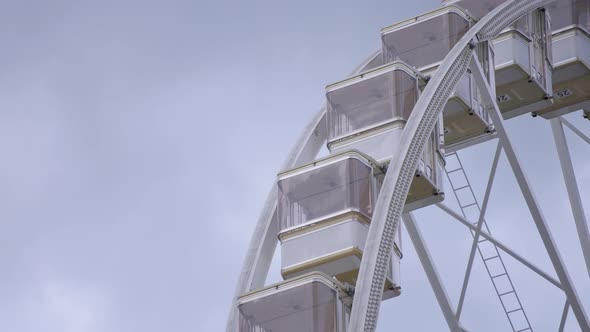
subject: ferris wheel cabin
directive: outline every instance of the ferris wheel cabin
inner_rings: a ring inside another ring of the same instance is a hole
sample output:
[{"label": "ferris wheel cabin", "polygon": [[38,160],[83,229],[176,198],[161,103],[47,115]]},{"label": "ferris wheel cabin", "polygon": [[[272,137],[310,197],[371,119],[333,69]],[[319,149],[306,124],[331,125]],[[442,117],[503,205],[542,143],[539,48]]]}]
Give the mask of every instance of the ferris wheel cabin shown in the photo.
[{"label": "ferris wheel cabin", "polygon": [[[457,6],[450,5],[390,26],[381,30],[382,48],[383,57],[385,62],[401,60],[416,68],[425,75],[432,75],[446,55],[471,27],[474,21],[467,13]],[[489,133],[493,130],[489,116],[481,104],[471,73],[466,72],[447,102],[443,114],[445,148],[450,150],[466,142],[489,137]]]},{"label": "ferris wheel cabin", "polygon": [[346,286],[326,275],[319,273],[312,273],[288,280],[284,282],[242,295],[238,300],[239,322],[239,332],[264,332],[268,331],[293,332],[305,331],[310,332],[345,332],[352,305],[352,300]]},{"label": "ferris wheel cabin", "polygon": [[[331,154],[349,150],[357,150],[386,165],[394,158],[395,149],[401,138],[402,131],[419,97],[422,77],[418,72],[402,62],[394,62],[370,70],[326,87],[327,95],[328,145]],[[411,210],[442,201],[442,178],[444,174],[444,155],[441,137],[442,126],[440,122],[431,136],[419,162],[406,204],[406,212]]]},{"label": "ferris wheel cabin", "polygon": [[536,113],[545,118],[552,118],[582,109],[587,119],[590,112],[590,0],[558,0],[545,7],[551,16],[553,32],[553,47],[554,75],[553,80],[554,104]]},{"label": "ferris wheel cabin", "polygon": [[[381,29],[382,52],[370,60],[359,73],[326,87],[326,125],[328,156],[280,173],[277,179],[277,235],[281,248],[281,272],[284,282],[243,294],[238,299],[239,332],[282,331],[345,332],[351,311],[352,300],[376,203],[389,163],[399,157],[396,151],[407,123],[423,89],[428,85],[429,76],[435,74],[444,58],[478,20],[502,4],[505,0],[445,0],[441,8]],[[550,119],[582,108],[585,117],[590,117],[590,0],[557,0],[522,17],[491,41],[482,43],[475,50],[480,61],[487,64],[489,82],[495,83],[498,106],[505,119],[528,113]],[[422,153],[405,204],[404,213],[442,201],[445,154],[493,138],[494,128],[482,95],[471,72],[467,70],[452,93]],[[401,231],[394,238],[382,296],[384,300],[401,295]]]},{"label": "ferris wheel cabin", "polygon": [[[493,47],[495,66],[495,80],[498,105],[505,119],[528,113],[538,109],[552,104],[552,73],[553,69],[551,55],[551,21],[545,10],[540,9],[526,15],[518,20],[510,27],[501,32],[493,41]],[[451,3],[459,6],[464,9],[474,18],[478,20],[503,3],[505,0],[452,0],[442,3],[447,4]]]},{"label": "ferris wheel cabin", "polygon": [[[318,271],[334,277],[341,282],[355,286],[366,239],[383,175],[382,170],[375,161],[357,152],[353,151],[334,155],[280,174],[278,178],[278,202],[279,240],[281,244],[282,275],[286,280],[309,272]],[[384,291],[384,299],[400,295],[399,267],[401,255],[399,235],[393,248],[397,253],[393,257]]]}]

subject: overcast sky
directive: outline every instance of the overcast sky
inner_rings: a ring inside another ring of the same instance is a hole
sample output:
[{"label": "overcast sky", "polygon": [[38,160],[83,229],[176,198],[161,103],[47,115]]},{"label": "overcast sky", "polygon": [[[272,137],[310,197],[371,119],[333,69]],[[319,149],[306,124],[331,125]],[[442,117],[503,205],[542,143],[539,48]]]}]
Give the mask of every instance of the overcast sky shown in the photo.
[{"label": "overcast sky", "polygon": [[[2,0],[0,8],[0,331],[23,332],[184,332],[224,330],[230,302],[253,227],[277,172],[298,134],[322,104],[325,84],[341,79],[379,46],[379,28],[438,6],[438,1],[280,1],[137,0],[69,1]],[[509,122],[525,166],[586,307],[590,310],[590,283],[582,260],[547,121],[526,116]],[[409,240],[404,237],[403,296],[383,304],[378,331],[442,331],[447,328]],[[493,233],[554,275],[507,165],[502,162],[488,217]],[[432,209],[416,214],[452,301],[456,305],[470,245],[470,235],[463,227]],[[565,299],[560,292],[510,259],[505,259],[536,331],[556,331]],[[478,260],[464,314],[464,326],[475,331],[506,331],[508,326],[483,267]],[[465,163],[481,198],[494,147],[492,143],[465,152]],[[590,197],[590,148],[569,133],[582,197]],[[588,133],[590,125],[577,114],[569,117]],[[267,282],[279,281],[277,261]],[[570,323],[567,331],[577,331]]]}]

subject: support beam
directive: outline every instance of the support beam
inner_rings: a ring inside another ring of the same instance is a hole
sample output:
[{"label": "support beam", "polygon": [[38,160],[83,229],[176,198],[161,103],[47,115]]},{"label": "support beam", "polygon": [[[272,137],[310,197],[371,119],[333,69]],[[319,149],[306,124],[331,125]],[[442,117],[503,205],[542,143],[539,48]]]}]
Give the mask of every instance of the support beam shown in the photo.
[{"label": "support beam", "polygon": [[392,151],[396,157],[391,162],[383,181],[381,191],[376,201],[374,212],[364,248],[350,317],[349,330],[356,331],[372,332],[376,329],[388,265],[390,260],[392,243],[400,224],[404,206],[419,159],[450,96],[467,69],[472,57],[473,42],[494,39],[502,30],[527,13],[552,0],[507,0],[488,13],[464,34],[445,57],[419,97],[404,128],[398,144]]},{"label": "support beam", "polygon": [[588,273],[590,277],[590,234],[583,206],[581,199],[571,158],[567,141],[560,118],[550,119],[554,139],[560,162],[563,176],[567,191],[579,239]]},{"label": "support beam", "polygon": [[[507,254],[509,255],[555,286],[560,289],[562,289],[560,282],[551,276],[547,273],[543,271],[525,258],[521,256],[506,245],[495,238],[491,235],[483,231],[482,230],[481,236],[492,243]],[[443,204],[439,203],[435,205],[467,227],[473,231],[477,228],[474,226],[462,216],[457,213],[450,208]]]},{"label": "support beam", "polygon": [[472,62],[472,69],[477,85],[483,93],[484,100],[489,107],[489,114],[492,119],[508,160],[535,224],[560,281],[569,303],[576,317],[580,327],[584,331],[590,331],[590,323],[579,297],[558,249],[542,212],[523,169],[519,161],[513,146],[511,142],[510,137],[504,126],[502,115],[495,100],[490,97],[490,93],[491,89],[486,80],[479,62],[476,60]]},{"label": "support beam", "polygon": [[414,218],[411,213],[405,213],[402,217],[410,238],[413,244],[425,272],[447,323],[450,331],[455,332],[462,332],[463,330],[458,319],[453,311],[452,306],[448,297],[445,289],[440,279],[429,252],[423,239],[422,235]]},{"label": "support beam", "polygon": [[576,134],[578,136],[587,143],[590,144],[590,137],[587,136],[581,131],[568,121],[564,118],[560,118],[560,121]]},{"label": "support beam", "polygon": [[566,320],[567,322],[567,317],[569,309],[569,305],[567,301],[565,303],[560,324],[558,331],[561,332],[563,332],[565,328]]},{"label": "support beam", "polygon": [[484,219],[488,204],[497,168],[502,149],[501,143],[498,143],[487,184],[481,209],[475,232],[470,254],[459,300],[457,311],[457,318],[460,319],[460,318],[469,281],[476,252],[478,247],[478,243],[484,222]]}]

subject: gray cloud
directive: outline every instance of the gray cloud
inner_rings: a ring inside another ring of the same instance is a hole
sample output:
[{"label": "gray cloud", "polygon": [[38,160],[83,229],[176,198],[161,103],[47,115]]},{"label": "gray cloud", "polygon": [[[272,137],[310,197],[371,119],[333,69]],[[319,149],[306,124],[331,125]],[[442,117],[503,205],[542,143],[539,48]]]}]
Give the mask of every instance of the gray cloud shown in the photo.
[{"label": "gray cloud", "polygon": [[[0,3],[0,148],[0,264],[0,330],[18,332],[63,331],[222,331],[241,263],[260,208],[289,147],[323,100],[323,85],[342,78],[379,45],[378,28],[437,6],[437,0],[405,3],[403,8],[391,1],[331,1],[323,2],[251,1],[37,1],[27,0]],[[405,239],[404,297],[384,303],[379,329],[444,330],[444,321],[408,239]],[[469,233],[429,209],[420,214],[422,227],[455,303],[469,244]],[[544,206],[552,206],[555,195],[566,197],[556,170],[556,161],[548,135],[517,133],[524,162]],[[499,236],[532,256],[533,260],[550,270],[538,240],[522,241],[520,235],[531,231],[519,200],[517,205],[500,196],[490,217]],[[570,215],[563,217],[566,201],[561,199],[558,207],[545,209],[583,295],[590,293],[576,243],[568,244],[573,228]],[[480,272],[473,283],[467,327],[482,320],[495,332],[494,322],[504,326],[499,305],[489,298],[490,284]],[[554,331],[555,317],[545,313],[563,305],[559,294],[540,295],[530,274],[516,270],[539,330]],[[588,146],[574,144],[584,198],[590,189]],[[482,188],[483,151],[469,151],[475,182]],[[511,130],[523,126],[548,130],[544,120],[511,120]],[[508,176],[497,183],[506,190],[516,191]]]}]

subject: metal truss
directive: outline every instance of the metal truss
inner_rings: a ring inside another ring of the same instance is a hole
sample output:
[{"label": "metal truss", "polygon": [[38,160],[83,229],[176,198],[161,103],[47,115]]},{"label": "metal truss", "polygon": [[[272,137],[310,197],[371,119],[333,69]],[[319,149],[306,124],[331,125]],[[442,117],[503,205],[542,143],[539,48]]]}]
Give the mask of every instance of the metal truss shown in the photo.
[{"label": "metal truss", "polygon": [[464,330],[460,324],[456,313],[453,309],[443,284],[441,281],[433,261],[416,222],[412,214],[410,212],[403,215],[404,223],[424,270],[431,285],[438,303],[442,311],[451,332],[460,332]]},{"label": "metal truss", "polygon": [[568,313],[569,311],[569,304],[566,300],[563,311],[562,316],[559,327],[558,331],[561,332],[563,332],[564,331]]},{"label": "metal truss", "polygon": [[[528,260],[517,253],[508,246],[495,238],[491,235],[483,231],[479,233],[481,236],[492,243],[504,252],[512,257],[516,260],[536,273],[547,281],[555,286],[560,289],[563,289],[560,282],[545,272],[540,268],[536,266]],[[436,205],[440,208],[440,209],[448,214],[464,225],[474,232],[477,228],[473,225],[469,221],[445,205],[440,203]]]},{"label": "metal truss", "polygon": [[[474,235],[474,240],[470,254],[457,310],[453,311],[449,302],[442,284],[412,216],[405,214],[403,218],[410,237],[416,249],[419,258],[427,275],[450,330],[464,329],[460,324],[460,318],[463,302],[466,292],[477,245],[478,238],[482,237],[553,285],[565,292],[566,299],[558,331],[563,331],[569,310],[572,309],[583,331],[588,330],[588,320],[571,281],[555,244],[519,162],[507,132],[504,127],[500,112],[494,102],[495,99],[484,76],[482,66],[474,59],[471,67],[479,84],[484,85],[487,103],[495,108],[493,116],[499,140],[494,157],[478,221],[474,224],[458,213],[441,203],[435,204],[443,211],[470,229]],[[487,205],[502,148],[506,149],[505,153],[530,210],[539,232],[560,280],[556,279],[489,234],[482,230]],[[569,128],[584,141],[589,142],[588,137],[566,120],[562,118],[554,118],[551,123],[555,141],[563,171],[564,178],[583,249],[588,240],[587,233],[587,226],[570,155],[562,124]],[[529,326],[517,331],[528,331],[533,329]],[[517,329],[508,317],[514,331]],[[561,285],[564,280],[566,285]],[[574,305],[569,305],[572,300]]]},{"label": "metal truss", "polygon": [[560,118],[560,122],[564,125],[566,126],[580,138],[586,142],[586,143],[590,144],[590,137],[587,136],[581,131],[568,121],[564,118]]},{"label": "metal truss", "polygon": [[478,86],[483,87],[483,96],[486,100],[487,104],[491,106],[490,115],[492,119],[505,153],[530,212],[551,261],[555,269],[569,304],[577,319],[579,325],[583,331],[590,331],[590,323],[571,279],[548,226],[526,176],[513,147],[508,133],[505,129],[502,117],[494,96],[490,93],[491,89],[484,75],[484,72],[478,61],[473,61],[472,69]]},{"label": "metal truss", "polygon": [[460,318],[464,302],[465,296],[471,273],[473,264],[484,222],[484,217],[487,210],[490,195],[498,164],[501,151],[501,145],[498,144],[492,165],[490,175],[486,189],[481,210],[479,215],[472,245],[466,271],[457,309],[457,317]]},{"label": "metal truss", "polygon": [[[445,58],[421,95],[404,129],[400,144],[393,155],[402,156],[393,162],[386,174],[376,206],[365,247],[360,269],[350,321],[349,330],[371,332],[375,330],[381,302],[381,294],[385,278],[386,269],[391,256],[392,241],[398,228],[404,204],[418,159],[424,148],[428,137],[432,133],[436,121],[442,112],[447,99],[470,64],[473,56],[472,50],[478,42],[486,41],[494,37],[502,30],[520,17],[551,1],[541,0],[519,1],[509,0],[495,9],[483,18],[463,36]],[[579,308],[574,310],[581,325],[590,328],[579,301],[541,214],[529,188],[526,180],[520,183],[532,213],[547,248],[560,277],[569,299],[571,297]],[[494,97],[488,102],[493,105],[492,120],[496,126],[505,151],[517,176],[524,176],[502,124],[502,119]],[[478,62],[472,61],[477,64],[480,76],[478,86],[486,87],[486,91],[491,92],[487,81],[484,86],[481,81],[485,81]],[[570,299],[570,303],[573,309],[574,303]]]},{"label": "metal truss", "polygon": [[[590,324],[576,291],[513,147],[496,102],[494,86],[493,67],[489,79],[485,74],[473,50],[479,42],[484,44],[517,19],[553,0],[508,0],[484,17],[464,35],[442,62],[422,93],[403,131],[401,141],[394,154],[401,157],[391,162],[385,177],[375,208],[361,263],[348,330],[373,332],[376,328],[386,271],[391,257],[394,237],[398,231],[404,205],[418,160],[441,112],[461,76],[470,68],[484,97],[496,130],[495,136],[500,139],[478,222],[474,225],[443,204],[437,206],[474,232],[474,241],[472,246],[459,304],[456,312],[452,307],[412,214],[404,214],[403,219],[413,244],[451,331],[465,331],[460,322],[460,317],[477,245],[478,238],[484,238],[555,286],[564,291],[566,299],[559,331],[564,328],[570,307],[582,330],[590,332]],[[557,275],[557,279],[539,268],[482,229],[483,222],[499,154],[503,150],[517,181]],[[226,332],[237,331],[237,299],[239,295],[264,285],[277,243],[276,199],[277,191],[273,185],[260,216],[249,245],[231,306]],[[312,161],[326,140],[326,114],[324,106],[316,115],[305,129],[284,164],[283,170]],[[558,140],[563,138],[563,124],[590,145],[590,139],[562,117],[552,122],[554,133],[568,191],[574,212],[577,228],[581,227],[583,212],[581,205],[573,202],[577,196],[579,200],[573,168],[566,170],[572,164],[568,151],[560,151]],[[582,238],[583,231],[579,234],[590,275],[590,237]],[[372,56],[352,74],[360,72],[375,56]]]},{"label": "metal truss", "polygon": [[[590,233],[588,227],[582,202],[579,191],[566,137],[564,132],[562,123],[564,120],[560,118],[555,118],[550,120],[555,144],[557,150],[562,172],[568,195],[579,239],[589,276],[590,276]],[[582,137],[586,137],[582,133]]]}]

